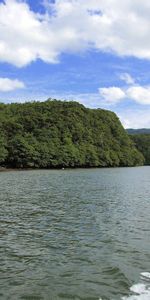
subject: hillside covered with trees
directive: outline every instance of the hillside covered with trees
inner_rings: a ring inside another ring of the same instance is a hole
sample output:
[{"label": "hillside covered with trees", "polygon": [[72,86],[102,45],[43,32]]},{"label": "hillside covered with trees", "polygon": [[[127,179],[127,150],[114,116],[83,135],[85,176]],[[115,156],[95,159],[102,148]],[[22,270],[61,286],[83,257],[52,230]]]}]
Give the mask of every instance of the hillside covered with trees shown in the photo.
[{"label": "hillside covered with trees", "polygon": [[130,137],[134,143],[136,147],[143,155],[145,159],[145,165],[150,165],[150,133],[147,129],[147,133],[148,131],[149,133],[133,134],[133,131],[132,134]]},{"label": "hillside covered with trees", "polygon": [[124,166],[129,166],[142,165],[144,161],[143,155],[134,147],[133,143],[124,129],[116,115],[112,112],[99,109],[89,109],[76,102],[64,102],[51,99],[45,102],[36,102],[20,104],[0,104],[0,163],[1,167],[14,168],[51,168],[74,167],[101,167]]}]

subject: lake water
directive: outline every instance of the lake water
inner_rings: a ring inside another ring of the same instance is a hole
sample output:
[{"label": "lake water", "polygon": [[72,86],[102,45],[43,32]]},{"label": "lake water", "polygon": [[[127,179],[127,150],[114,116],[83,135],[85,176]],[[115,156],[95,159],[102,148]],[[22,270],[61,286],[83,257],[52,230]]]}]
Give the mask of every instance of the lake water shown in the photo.
[{"label": "lake water", "polygon": [[150,167],[138,167],[136,168],[92,169],[64,170],[49,170],[8,172],[0,173],[0,299],[16,300],[21,299],[31,300],[35,299],[54,300],[100,300],[150,300]]}]

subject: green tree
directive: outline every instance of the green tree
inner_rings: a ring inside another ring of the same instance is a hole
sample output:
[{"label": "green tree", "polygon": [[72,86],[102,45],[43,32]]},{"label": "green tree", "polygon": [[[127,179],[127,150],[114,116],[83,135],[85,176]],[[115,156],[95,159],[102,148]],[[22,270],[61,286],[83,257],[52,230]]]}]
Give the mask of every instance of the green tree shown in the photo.
[{"label": "green tree", "polygon": [[20,104],[19,103],[7,104],[0,104],[0,163],[7,167],[22,168],[50,168],[73,167],[105,167],[142,165],[144,161],[143,155],[136,149],[138,148],[144,155],[148,161],[149,153],[144,144],[148,147],[149,142],[146,136],[144,142],[140,139],[132,141],[124,129],[117,116],[112,112],[100,109],[92,109],[86,108],[82,105],[76,102],[59,101],[51,99],[45,102],[32,102]]}]

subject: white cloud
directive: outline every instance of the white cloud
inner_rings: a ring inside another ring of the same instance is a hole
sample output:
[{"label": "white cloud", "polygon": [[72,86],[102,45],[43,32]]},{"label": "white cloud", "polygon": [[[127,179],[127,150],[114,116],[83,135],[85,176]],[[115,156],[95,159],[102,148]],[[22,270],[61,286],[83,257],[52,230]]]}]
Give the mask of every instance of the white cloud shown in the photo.
[{"label": "white cloud", "polygon": [[127,97],[135,101],[140,104],[150,105],[150,87],[134,86],[127,89],[126,95],[127,93]]},{"label": "white cloud", "polygon": [[124,0],[120,1],[116,0],[55,0],[55,2],[47,1],[45,14],[41,15],[31,11],[29,5],[22,0],[6,0],[0,3],[0,61],[10,63],[20,67],[24,66],[39,58],[46,62],[53,63],[57,62],[61,53],[68,52],[79,52],[90,48],[94,48],[100,51],[110,51],[123,56],[127,55],[142,58],[150,59],[150,41],[149,37],[150,25],[150,3],[146,0]]},{"label": "white cloud", "polygon": [[124,73],[120,74],[120,79],[124,81],[126,84],[133,85],[135,83],[135,79],[129,74],[127,73]]},{"label": "white cloud", "polygon": [[0,92],[7,92],[22,88],[26,87],[25,86],[24,83],[16,79],[14,80],[8,79],[10,78],[0,78]]},{"label": "white cloud", "polygon": [[126,97],[126,94],[125,93],[121,88],[117,87],[110,87],[108,88],[99,88],[99,91],[100,95],[105,102],[111,104],[115,104],[119,102]]},{"label": "white cloud", "polygon": [[117,114],[119,117],[122,123],[125,128],[135,128],[133,129],[140,128],[150,128],[150,115],[149,111],[145,109],[142,109],[130,110],[129,109],[124,111],[118,113],[117,111]]},{"label": "white cloud", "polygon": [[106,104],[113,104],[111,105],[118,103],[123,100],[127,99],[132,100],[137,103],[143,105],[150,105],[150,86],[144,86],[144,87],[137,85],[133,85],[133,86],[121,88],[117,87],[99,88],[99,91],[101,99],[105,101]]}]

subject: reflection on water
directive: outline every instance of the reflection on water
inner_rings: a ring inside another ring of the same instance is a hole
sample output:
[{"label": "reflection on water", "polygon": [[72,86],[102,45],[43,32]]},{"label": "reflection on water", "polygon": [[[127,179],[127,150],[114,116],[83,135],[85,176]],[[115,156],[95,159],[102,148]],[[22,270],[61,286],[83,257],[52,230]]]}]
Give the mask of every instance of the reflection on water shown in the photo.
[{"label": "reflection on water", "polygon": [[0,298],[13,300],[20,299],[42,299],[46,300],[53,299],[97,300],[101,298],[105,300],[129,299],[136,300],[145,300],[150,299],[148,278],[140,278],[141,272],[150,272],[150,187],[149,183],[150,173],[150,167],[99,169],[25,171],[0,173]]}]

